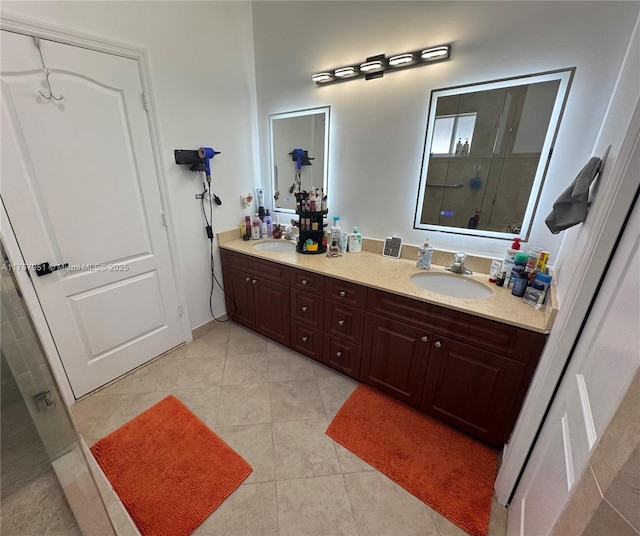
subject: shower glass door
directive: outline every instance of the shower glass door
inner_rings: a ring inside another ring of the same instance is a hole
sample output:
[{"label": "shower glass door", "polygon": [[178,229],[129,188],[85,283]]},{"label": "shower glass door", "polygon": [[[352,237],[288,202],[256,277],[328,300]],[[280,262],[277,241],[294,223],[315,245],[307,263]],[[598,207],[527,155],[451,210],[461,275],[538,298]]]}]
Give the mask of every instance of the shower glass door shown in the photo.
[{"label": "shower glass door", "polygon": [[2,262],[0,269],[1,299],[0,405],[1,415],[0,490],[1,508],[0,531],[3,536],[62,534],[71,536],[84,534],[109,535],[114,533],[105,508],[90,471],[76,432],[48,365],[3,244],[0,243]]}]

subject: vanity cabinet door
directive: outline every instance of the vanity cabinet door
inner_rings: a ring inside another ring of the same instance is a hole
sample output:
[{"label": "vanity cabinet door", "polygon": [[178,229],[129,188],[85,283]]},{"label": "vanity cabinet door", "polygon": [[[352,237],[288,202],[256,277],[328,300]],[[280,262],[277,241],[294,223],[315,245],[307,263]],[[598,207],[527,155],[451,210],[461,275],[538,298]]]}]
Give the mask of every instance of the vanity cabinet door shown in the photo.
[{"label": "vanity cabinet door", "polygon": [[464,343],[435,334],[432,340],[428,371],[420,409],[430,415],[496,447],[500,447],[507,438],[513,424],[508,418],[516,402],[517,394],[527,365],[491,352],[482,350]]},{"label": "vanity cabinet door", "polygon": [[361,347],[340,338],[324,334],[323,358],[323,362],[328,366],[335,369],[352,378],[358,379],[361,365]]},{"label": "vanity cabinet door", "polygon": [[359,380],[412,406],[419,406],[429,358],[431,332],[375,315],[368,314],[366,318],[362,359]]},{"label": "vanity cabinet door", "polygon": [[255,329],[260,333],[283,345],[289,346],[290,342],[290,310],[289,287],[266,279],[262,279],[255,277],[252,281],[254,296],[255,318]]},{"label": "vanity cabinet door", "polygon": [[225,298],[228,315],[235,321],[251,329],[255,329],[255,309],[254,305],[252,276],[246,272],[230,269],[224,269],[223,274],[225,286]]},{"label": "vanity cabinet door", "polygon": [[324,297],[297,290],[293,288],[291,290],[291,319],[302,322],[320,330],[323,329]]},{"label": "vanity cabinet door", "polygon": [[334,302],[330,300],[325,300],[325,311],[324,315],[325,319],[324,331],[330,335],[344,339],[354,344],[361,345],[363,335],[365,319],[365,312],[353,307]]},{"label": "vanity cabinet door", "polygon": [[321,331],[294,320],[290,322],[292,327],[291,340],[291,348],[318,361],[322,361],[323,341],[323,336]]}]

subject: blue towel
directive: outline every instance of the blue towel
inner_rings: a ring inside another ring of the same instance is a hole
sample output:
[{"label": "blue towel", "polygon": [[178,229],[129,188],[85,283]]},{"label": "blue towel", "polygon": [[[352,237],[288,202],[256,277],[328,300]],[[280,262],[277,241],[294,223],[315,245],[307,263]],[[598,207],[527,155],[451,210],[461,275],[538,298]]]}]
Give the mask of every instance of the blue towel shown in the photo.
[{"label": "blue towel", "polygon": [[545,220],[547,226],[553,234],[557,234],[562,231],[584,221],[587,215],[589,204],[588,200],[590,185],[600,172],[602,161],[599,157],[592,157],[582,169],[574,180],[566,190],[560,195],[554,204],[551,212]]}]

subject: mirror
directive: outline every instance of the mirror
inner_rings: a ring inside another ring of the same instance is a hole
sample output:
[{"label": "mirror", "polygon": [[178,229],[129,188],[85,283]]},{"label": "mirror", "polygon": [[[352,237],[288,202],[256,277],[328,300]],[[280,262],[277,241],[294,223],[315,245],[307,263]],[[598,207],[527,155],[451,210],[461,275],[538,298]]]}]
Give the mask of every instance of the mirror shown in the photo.
[{"label": "mirror", "polygon": [[416,229],[433,230],[488,237],[527,240],[570,85],[575,68],[432,91],[414,225]]},{"label": "mirror", "polygon": [[304,190],[309,191],[312,187],[320,189],[327,195],[327,158],[329,127],[329,107],[323,107],[270,115],[270,136],[273,204],[274,212],[295,213],[296,202],[295,193]]}]

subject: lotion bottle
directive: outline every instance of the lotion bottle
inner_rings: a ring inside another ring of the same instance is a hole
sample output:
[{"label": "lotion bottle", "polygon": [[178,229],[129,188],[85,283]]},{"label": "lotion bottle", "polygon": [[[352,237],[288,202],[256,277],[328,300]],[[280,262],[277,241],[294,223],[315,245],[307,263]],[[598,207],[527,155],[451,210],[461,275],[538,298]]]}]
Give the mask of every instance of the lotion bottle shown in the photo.
[{"label": "lotion bottle", "polygon": [[362,241],[362,236],[359,232],[357,227],[354,227],[353,231],[349,234],[348,247],[349,252],[357,253],[361,251]]},{"label": "lotion bottle", "polygon": [[429,239],[428,236],[425,240],[424,244],[418,247],[418,252],[417,265],[416,263],[417,268],[428,270],[430,267],[431,262],[433,253],[433,247],[429,243]]}]

